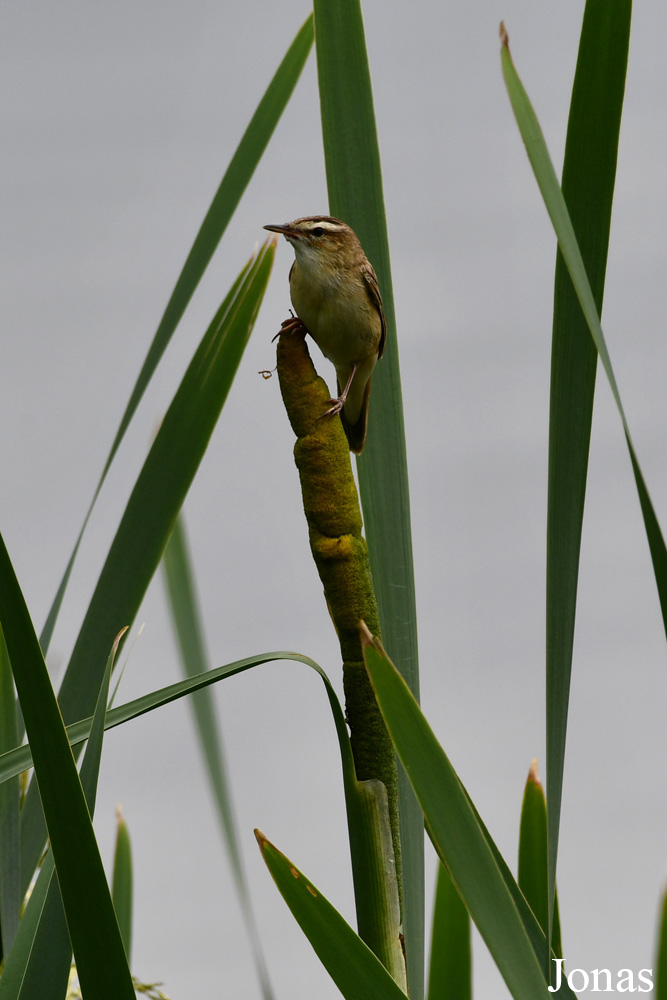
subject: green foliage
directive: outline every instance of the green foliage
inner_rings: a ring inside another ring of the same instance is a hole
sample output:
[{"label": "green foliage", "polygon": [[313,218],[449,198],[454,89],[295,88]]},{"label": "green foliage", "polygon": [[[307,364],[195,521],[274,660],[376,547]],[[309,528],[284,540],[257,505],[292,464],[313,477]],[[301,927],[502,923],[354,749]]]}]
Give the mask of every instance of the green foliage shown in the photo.
[{"label": "green foliage", "polygon": [[[133,997],[132,983],[91,821],[89,809],[70,749],[60,713],[37,638],[4,542],[0,538],[0,616],[33,758],[40,797],[54,859],[62,901],[82,987],[89,995],[108,1000]],[[107,694],[105,688],[100,710],[93,721],[91,733],[98,732],[97,745],[91,744],[97,758],[90,756],[95,784]],[[90,810],[95,799],[91,789]],[[106,678],[108,688],[109,663]]]},{"label": "green foliage", "polygon": [[[316,48],[323,138],[330,211],[354,227],[377,274],[387,320],[387,347],[374,372],[367,445],[357,464],[360,494],[371,567],[386,647],[415,695],[419,698],[419,679],[416,608],[407,463],[398,346],[380,160],[360,0],[343,0],[334,4],[321,0],[314,0]],[[399,770],[399,792],[403,889],[403,918],[410,987],[415,1000],[423,996],[424,958],[424,843],[422,818],[404,773]]]},{"label": "green foliage", "polygon": [[[447,756],[440,746],[414,698],[379,643],[367,633],[364,654],[367,668],[384,718],[425,818],[426,829],[442,863],[446,866],[453,883],[466,905],[515,1000],[548,999],[547,985],[539,963],[545,947],[544,935],[527,905],[518,903],[523,897],[488,834]],[[569,995],[565,987],[553,995]]]},{"label": "green foliage", "polygon": [[128,830],[119,805],[117,809],[117,827],[112,884],[112,899],[127,957],[128,963],[131,963],[132,945],[133,878],[131,844]]},{"label": "green foliage", "polygon": [[[273,993],[254,917],[242,862],[221,733],[218,726],[213,699],[207,686],[192,692],[190,700],[203,756],[238,894],[252,945],[258,977],[265,1000],[271,1000]],[[191,678],[204,673],[207,668],[204,637],[183,518],[178,517],[164,555],[163,563],[172,617],[184,673]]]},{"label": "green foliage", "polygon": [[[132,929],[132,862],[127,828],[119,822],[111,893],[91,824],[104,731],[185,696],[191,696],[205,761],[266,999],[273,995],[252,918],[210,684],[272,660],[302,662],[322,677],[338,740],[360,925],[381,925],[373,953],[313,884],[260,833],[261,854],[284,899],[344,998],[405,997],[404,944],[411,1000],[424,997],[423,824],[440,860],[432,936],[428,1000],[472,998],[470,931],[473,919],[515,1000],[575,996],[564,981],[556,995],[546,989],[552,957],[562,955],[555,885],[579,563],[597,357],[609,382],[628,446],[667,629],[667,550],[634,448],[600,322],[631,17],[630,0],[587,0],[570,112],[562,187],[558,182],[538,121],[502,36],[502,71],[522,138],[558,240],[553,331],[548,490],[546,667],[548,803],[535,775],[528,778],[522,811],[517,882],[420,708],[409,499],[397,342],[381,173],[360,0],[314,1],[314,12],[299,31],[260,103],[220,184],[186,260],[125,410],[93,500],[49,615],[40,647],[9,555],[0,538],[0,867],[0,1000],[65,1000],[73,951],[82,998],[96,1000],[164,995],[130,976]],[[402,767],[399,789],[404,911],[399,915],[392,844],[381,850],[389,809],[382,781],[359,781],[345,716],[328,676],[308,657],[286,651],[255,655],[208,670],[192,572],[178,515],[224,404],[268,283],[275,246],[270,240],[242,269],[196,350],[142,467],[90,602],[57,701],[43,660],[83,532],[120,442],[294,90],[315,37],[329,208],[355,227],[379,276],[390,331],[386,355],[375,376],[368,444],[357,470],[383,635],[397,670],[379,643],[363,632],[365,666]],[[172,608],[186,679],[107,711],[109,681],[121,625],[131,625],[163,553]],[[658,944],[656,997],[667,997],[665,906],[663,902]],[[36,774],[21,810],[19,775],[33,765]],[[79,775],[71,748],[88,742]],[[24,722],[29,745],[18,746]]]},{"label": "green foliage", "polygon": [[468,912],[443,864],[439,862],[432,928],[428,994],[429,1000],[472,1000],[472,971],[471,924]]},{"label": "green foliage", "polygon": [[[519,838],[518,883],[521,890],[539,923],[542,930],[546,935],[548,928],[549,899],[548,888],[547,811],[544,792],[537,773],[537,760],[533,759],[525,787],[522,805]],[[552,950],[555,957],[563,958],[560,937],[560,926],[557,893],[554,905],[554,927],[552,939]]]},{"label": "green foliage", "polygon": [[263,857],[280,892],[322,962],[346,1000],[404,1000],[405,995],[372,952],[361,940],[315,886],[282,854],[259,831],[255,832]]}]

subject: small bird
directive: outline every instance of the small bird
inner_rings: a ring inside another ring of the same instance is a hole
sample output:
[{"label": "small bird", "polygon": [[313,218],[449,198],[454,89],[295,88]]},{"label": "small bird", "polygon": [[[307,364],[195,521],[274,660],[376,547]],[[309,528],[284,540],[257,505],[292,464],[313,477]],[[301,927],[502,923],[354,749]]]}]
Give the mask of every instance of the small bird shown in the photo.
[{"label": "small bird", "polygon": [[351,452],[361,454],[366,440],[371,375],[377,361],[383,354],[386,338],[386,321],[375,271],[365,255],[355,232],[341,220],[327,216],[311,216],[297,219],[284,225],[265,225],[266,230],[283,234],[295,250],[295,260],[289,273],[290,295],[295,312],[322,352],[336,367],[338,397],[330,400],[331,407],[324,415],[340,414]]}]

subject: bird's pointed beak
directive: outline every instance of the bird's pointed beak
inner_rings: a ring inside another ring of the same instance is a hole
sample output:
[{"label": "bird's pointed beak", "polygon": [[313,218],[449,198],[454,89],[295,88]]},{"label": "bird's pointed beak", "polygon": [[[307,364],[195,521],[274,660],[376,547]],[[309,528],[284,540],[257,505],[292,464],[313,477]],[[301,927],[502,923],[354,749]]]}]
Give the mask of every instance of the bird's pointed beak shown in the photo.
[{"label": "bird's pointed beak", "polygon": [[290,224],[284,224],[282,225],[266,225],[262,228],[266,230],[284,235],[287,238],[299,235],[291,228]]}]

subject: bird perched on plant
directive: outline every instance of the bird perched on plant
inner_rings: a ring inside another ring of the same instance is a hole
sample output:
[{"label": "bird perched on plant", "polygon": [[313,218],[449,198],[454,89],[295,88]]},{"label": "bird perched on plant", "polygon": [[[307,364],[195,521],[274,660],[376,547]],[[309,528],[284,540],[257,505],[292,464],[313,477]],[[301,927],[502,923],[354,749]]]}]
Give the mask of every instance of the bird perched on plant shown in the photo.
[{"label": "bird perched on plant", "polygon": [[382,356],[386,339],[386,322],[376,275],[354,231],[341,220],[327,216],[311,216],[297,219],[284,225],[266,225],[265,229],[282,234],[294,248],[295,260],[289,273],[290,295],[295,312],[322,352],[336,367],[338,397],[330,400],[331,407],[323,416],[340,414],[350,449],[357,454],[362,452],[366,440],[371,375],[378,359]]}]

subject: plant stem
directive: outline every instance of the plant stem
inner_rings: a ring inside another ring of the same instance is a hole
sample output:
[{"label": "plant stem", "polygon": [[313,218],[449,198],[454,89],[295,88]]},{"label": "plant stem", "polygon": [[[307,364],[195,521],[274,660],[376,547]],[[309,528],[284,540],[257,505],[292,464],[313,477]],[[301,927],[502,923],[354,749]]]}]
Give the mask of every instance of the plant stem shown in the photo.
[{"label": "plant stem", "polygon": [[[364,621],[372,634],[380,638],[380,624],[365,540],[362,535],[362,521],[357,491],[352,472],[348,445],[340,420],[336,417],[322,417],[328,408],[329,392],[325,383],[315,372],[303,335],[298,332],[285,332],[279,337],[277,367],[283,399],[290,422],[297,437],[294,454],[299,474],[311,548],[341,647],[347,718],[358,781],[377,779],[386,786],[399,898],[402,903],[396,757],[393,746],[378,708],[363,662],[359,629],[359,621]],[[361,925],[360,934],[366,940]]]}]

